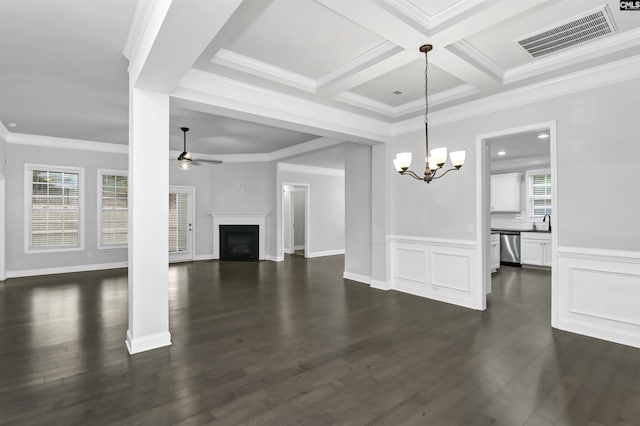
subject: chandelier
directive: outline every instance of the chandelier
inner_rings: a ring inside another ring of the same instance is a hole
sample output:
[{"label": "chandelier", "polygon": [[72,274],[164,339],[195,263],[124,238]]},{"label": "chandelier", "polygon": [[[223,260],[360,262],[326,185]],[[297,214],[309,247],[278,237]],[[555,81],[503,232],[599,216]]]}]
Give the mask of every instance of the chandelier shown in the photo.
[{"label": "chandelier", "polygon": [[428,53],[434,47],[430,44],[426,44],[421,46],[419,50],[425,54],[425,102],[426,106],[424,119],[425,127],[425,138],[426,152],[424,176],[419,175],[409,169],[412,159],[412,153],[408,152],[398,153],[393,161],[394,166],[401,175],[407,175],[419,180],[429,183],[435,179],[441,178],[449,172],[454,170],[458,170],[463,166],[465,159],[466,151],[454,151],[449,154],[453,167],[438,175],[437,174],[445,165],[447,158],[447,147],[432,149],[429,153],[428,128],[428,114],[429,110],[428,97]]}]

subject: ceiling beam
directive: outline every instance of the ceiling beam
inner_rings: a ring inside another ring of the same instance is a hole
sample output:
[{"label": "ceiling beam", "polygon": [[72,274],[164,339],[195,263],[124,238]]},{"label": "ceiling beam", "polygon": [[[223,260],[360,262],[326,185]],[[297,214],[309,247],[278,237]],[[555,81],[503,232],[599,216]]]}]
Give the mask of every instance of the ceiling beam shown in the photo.
[{"label": "ceiling beam", "polygon": [[123,53],[129,58],[130,86],[168,94],[177,84],[184,74],[190,69],[238,7],[243,0],[208,1],[194,0],[141,0],[135,14],[128,39]]}]

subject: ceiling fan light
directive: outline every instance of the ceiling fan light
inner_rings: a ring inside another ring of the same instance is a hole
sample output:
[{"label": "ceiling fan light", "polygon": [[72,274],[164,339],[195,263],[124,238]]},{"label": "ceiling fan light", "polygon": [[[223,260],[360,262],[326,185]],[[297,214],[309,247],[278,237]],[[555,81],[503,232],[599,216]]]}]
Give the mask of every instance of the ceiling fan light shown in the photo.
[{"label": "ceiling fan light", "polygon": [[192,164],[191,160],[187,160],[183,159],[178,161],[178,168],[186,171],[191,170],[192,166]]}]

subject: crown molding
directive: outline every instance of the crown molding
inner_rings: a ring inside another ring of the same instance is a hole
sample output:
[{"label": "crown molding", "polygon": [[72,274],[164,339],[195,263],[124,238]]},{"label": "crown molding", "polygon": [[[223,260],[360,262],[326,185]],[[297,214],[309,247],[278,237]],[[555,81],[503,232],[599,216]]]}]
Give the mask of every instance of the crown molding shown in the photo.
[{"label": "crown molding", "polygon": [[506,71],[487,56],[465,40],[461,40],[448,47],[458,56],[465,56],[472,61],[495,77],[497,79],[502,81]]},{"label": "crown molding", "polygon": [[303,173],[321,175],[340,177],[345,177],[345,172],[344,170],[319,167],[296,164],[288,163],[278,163],[277,166],[278,171],[290,172],[297,173]]},{"label": "crown molding", "polygon": [[351,61],[317,80],[316,87],[321,87],[348,76],[361,70],[374,63],[382,61],[403,51],[402,48],[389,41],[386,41],[367,51]]},{"label": "crown molding", "polygon": [[[424,110],[425,106],[424,99],[420,98],[395,107],[389,105],[375,100],[368,97],[351,92],[344,92],[333,98],[339,101],[385,115],[394,118]],[[462,84],[460,85],[437,93],[429,96],[429,102],[430,106],[434,106],[478,93],[478,91],[475,87],[469,84]]]},{"label": "crown molding", "polygon": [[226,49],[220,49],[210,62],[273,81],[313,93],[316,93],[317,84],[316,80],[279,67],[268,64]]},{"label": "crown molding", "polygon": [[122,53],[128,60],[131,60],[134,53],[138,50],[144,30],[150,18],[153,7],[153,2],[146,0],[137,1],[135,10],[126,40],[123,48]]},{"label": "crown molding", "polygon": [[325,148],[345,142],[342,140],[326,137],[321,137],[316,139],[271,152],[269,155],[270,160],[278,160],[284,158],[290,157]]},{"label": "crown molding", "polygon": [[415,23],[420,27],[427,30],[431,30],[440,25],[487,1],[488,0],[471,0],[459,1],[452,5],[433,15],[429,14],[409,0],[381,0],[405,17]]},{"label": "crown molding", "polygon": [[[582,91],[635,79],[640,76],[640,55],[632,57],[577,72],[553,79],[503,92],[431,113],[429,117],[429,124],[434,127],[481,116],[500,111],[563,96]],[[415,117],[393,124],[391,132],[392,136],[420,130],[423,125],[422,117]]]},{"label": "crown molding", "polygon": [[128,145],[124,144],[108,143],[84,140],[71,139],[37,135],[16,133],[10,133],[6,139],[7,143],[26,146],[33,146],[51,148],[57,148],[79,150],[108,153],[121,154],[128,154]]},{"label": "crown molding", "polygon": [[529,78],[551,71],[597,58],[609,54],[626,49],[640,46],[640,28],[635,29],[594,41],[584,45],[572,48],[565,52],[554,54],[548,57],[539,58],[529,63],[509,69],[504,72],[503,84],[509,84]]}]

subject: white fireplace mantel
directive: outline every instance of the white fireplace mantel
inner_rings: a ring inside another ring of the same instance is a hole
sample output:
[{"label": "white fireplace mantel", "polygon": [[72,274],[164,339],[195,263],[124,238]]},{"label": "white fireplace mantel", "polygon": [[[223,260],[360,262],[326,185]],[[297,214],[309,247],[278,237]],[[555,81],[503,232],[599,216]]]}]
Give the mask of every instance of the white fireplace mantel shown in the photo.
[{"label": "white fireplace mantel", "polygon": [[220,255],[220,238],[219,225],[259,225],[259,260],[266,260],[266,221],[267,213],[222,213],[212,212],[211,214],[213,221],[212,231],[213,235],[213,259],[219,259]]}]

